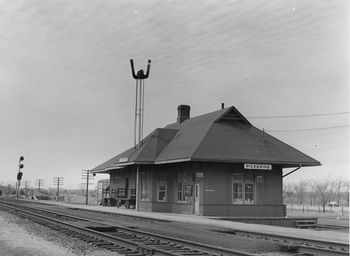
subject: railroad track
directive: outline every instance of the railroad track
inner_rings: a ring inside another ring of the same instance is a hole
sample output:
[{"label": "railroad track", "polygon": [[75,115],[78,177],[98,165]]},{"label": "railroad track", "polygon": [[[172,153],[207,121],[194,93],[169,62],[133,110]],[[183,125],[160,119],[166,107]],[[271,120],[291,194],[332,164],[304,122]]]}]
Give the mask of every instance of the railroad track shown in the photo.
[{"label": "railroad track", "polygon": [[325,255],[330,256],[334,255],[338,256],[343,255],[349,255],[349,244],[341,243],[337,243],[319,240],[315,240],[302,238],[298,238],[285,236],[268,234],[263,234],[254,232],[237,230],[213,230],[217,232],[234,235],[242,237],[257,239],[269,240],[277,243],[280,245],[281,251],[292,252],[297,252],[301,253],[305,255]]},{"label": "railroad track", "polygon": [[219,247],[209,245],[151,233],[123,227],[106,225],[105,223],[47,210],[2,201],[0,204],[0,209],[4,210],[22,217],[26,218],[63,233],[69,236],[78,238],[87,242],[111,251],[119,252],[119,254],[131,256],[154,255],[187,256],[218,256],[222,255],[245,256],[251,256],[256,255],[250,253]]},{"label": "railroad track", "polygon": [[[274,235],[270,235],[258,233],[244,231],[238,230],[230,230],[228,231],[216,230],[216,232],[229,234],[233,235],[237,235],[241,237],[253,238],[258,240],[261,239],[267,240],[276,243],[278,243],[282,251],[293,252],[291,253],[299,252],[299,255],[349,255],[349,244],[329,242],[325,241],[308,239],[303,238],[301,239],[291,237]],[[101,212],[78,208],[69,208],[75,210],[91,212],[99,214],[122,217],[130,217],[145,221],[170,222],[170,220],[162,220],[146,217],[139,217],[131,215],[116,213]]]},{"label": "railroad track", "polygon": [[[106,225],[106,223],[101,222],[47,210],[40,208],[24,206],[18,206],[16,203],[16,207],[20,207],[32,211],[36,211],[36,214],[40,215],[44,214],[52,218],[57,222],[57,218],[66,224],[79,223],[78,226],[86,229],[94,234],[84,239],[84,235],[77,234],[66,228],[51,226],[52,228],[77,237],[82,237],[81,239],[86,240],[106,249],[118,251],[118,248],[114,248],[114,244],[123,243],[122,251],[130,247],[133,253],[164,255],[203,255],[207,256],[228,255],[256,255],[244,252],[188,241],[129,228],[116,226]],[[271,235],[257,233],[238,230],[214,230],[214,231],[242,237],[267,240],[280,245],[281,251],[294,253],[298,251],[298,255],[349,255],[349,245],[341,243],[333,243],[324,241],[305,239],[301,239],[283,236]],[[101,233],[108,238],[105,242],[102,237]],[[94,238],[92,237],[98,233],[101,237]],[[121,238],[117,241],[111,241],[116,238]]]}]

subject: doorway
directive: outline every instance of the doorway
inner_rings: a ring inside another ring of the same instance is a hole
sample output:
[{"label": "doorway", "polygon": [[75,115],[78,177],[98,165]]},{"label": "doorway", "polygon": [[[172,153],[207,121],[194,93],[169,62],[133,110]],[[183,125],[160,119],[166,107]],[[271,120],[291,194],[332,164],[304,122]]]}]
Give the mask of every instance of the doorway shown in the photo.
[{"label": "doorway", "polygon": [[196,183],[195,186],[195,192],[194,190],[195,194],[195,215],[200,215],[200,184]]}]

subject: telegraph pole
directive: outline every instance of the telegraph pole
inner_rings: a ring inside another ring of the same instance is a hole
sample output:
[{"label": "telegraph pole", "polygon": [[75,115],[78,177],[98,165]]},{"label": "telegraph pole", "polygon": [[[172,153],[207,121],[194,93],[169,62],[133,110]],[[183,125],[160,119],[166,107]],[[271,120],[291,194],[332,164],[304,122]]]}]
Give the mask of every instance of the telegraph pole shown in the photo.
[{"label": "telegraph pole", "polygon": [[93,185],[93,183],[90,183],[90,180],[93,180],[95,175],[95,174],[92,173],[91,170],[82,170],[82,178],[85,182],[81,183],[84,185],[86,184],[86,205],[88,205],[88,197],[89,189],[89,185]]},{"label": "telegraph pole", "polygon": [[53,180],[53,184],[56,185],[57,185],[57,196],[56,200],[58,203],[59,199],[59,187],[63,185],[64,179],[63,177],[54,177]]}]

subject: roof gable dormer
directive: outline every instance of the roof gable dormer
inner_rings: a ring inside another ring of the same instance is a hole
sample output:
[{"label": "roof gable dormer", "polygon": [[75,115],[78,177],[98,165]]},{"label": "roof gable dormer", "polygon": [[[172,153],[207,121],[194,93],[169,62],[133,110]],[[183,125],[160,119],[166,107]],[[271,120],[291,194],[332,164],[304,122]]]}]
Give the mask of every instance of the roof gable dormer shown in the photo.
[{"label": "roof gable dormer", "polygon": [[244,124],[249,126],[253,126],[252,125],[236,108],[232,106],[233,107],[229,107],[226,112],[217,119],[215,121],[216,123],[223,122],[231,122]]}]

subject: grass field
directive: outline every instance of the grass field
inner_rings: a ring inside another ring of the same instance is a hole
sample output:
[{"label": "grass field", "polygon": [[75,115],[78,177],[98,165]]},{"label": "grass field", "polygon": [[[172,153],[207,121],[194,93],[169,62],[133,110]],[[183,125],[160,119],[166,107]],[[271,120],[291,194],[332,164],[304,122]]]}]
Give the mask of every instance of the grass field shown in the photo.
[{"label": "grass field", "polygon": [[287,205],[287,216],[292,217],[318,217],[318,223],[325,225],[331,225],[345,227],[349,227],[349,207],[342,206],[338,207],[326,207],[326,211],[324,214],[322,207],[317,206],[301,205]]}]

